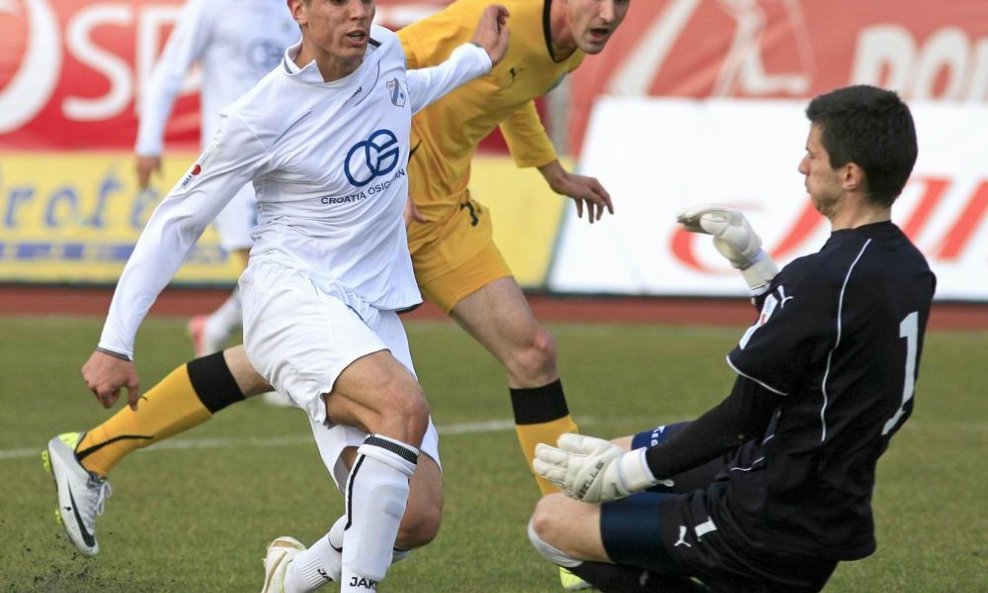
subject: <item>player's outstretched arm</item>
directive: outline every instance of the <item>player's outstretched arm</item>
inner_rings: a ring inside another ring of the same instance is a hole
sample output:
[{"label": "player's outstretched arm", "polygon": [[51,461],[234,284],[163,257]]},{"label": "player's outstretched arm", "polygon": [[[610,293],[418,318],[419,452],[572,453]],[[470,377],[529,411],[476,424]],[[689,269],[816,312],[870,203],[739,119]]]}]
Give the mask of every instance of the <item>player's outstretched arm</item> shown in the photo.
[{"label": "player's outstretched arm", "polygon": [[737,209],[714,204],[702,204],[686,209],[678,214],[678,221],[687,231],[712,235],[715,246],[722,255],[729,260],[732,266],[739,270],[751,289],[752,294],[756,296],[766,291],[770,282],[778,272],[778,267],[763,249],[761,240],[744,215]]},{"label": "player's outstretched arm", "polygon": [[571,198],[576,203],[577,215],[582,218],[585,206],[588,216],[588,220],[591,224],[602,217],[605,208],[610,214],[614,213],[613,203],[609,194],[596,178],[574,174],[567,171],[557,159],[545,165],[538,167],[538,169],[553,191]]}]

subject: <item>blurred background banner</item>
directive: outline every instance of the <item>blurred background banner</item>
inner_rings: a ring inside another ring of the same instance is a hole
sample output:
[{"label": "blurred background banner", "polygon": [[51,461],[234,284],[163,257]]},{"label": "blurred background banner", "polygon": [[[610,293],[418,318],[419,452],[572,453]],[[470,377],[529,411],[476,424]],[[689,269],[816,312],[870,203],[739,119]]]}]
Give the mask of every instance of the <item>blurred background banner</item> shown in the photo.
[{"label": "blurred background banner", "polygon": [[988,4],[974,0],[898,0],[891,2],[848,0],[652,0],[632,3],[628,18],[600,56],[587,60],[573,76],[572,144],[579,147],[594,101],[601,94],[629,97],[752,98],[809,98],[831,89],[852,84],[870,84],[896,90],[908,101],[985,102],[988,96]]},{"label": "blurred background banner", "polygon": [[[138,192],[133,178],[131,154],[98,151],[2,153],[0,160],[0,185],[3,191],[0,242],[0,281],[60,283],[114,284],[130,254],[141,230],[160,199],[159,191]],[[215,231],[209,227],[176,277],[178,283],[193,284],[234,283],[239,275],[241,267],[220,248]],[[195,155],[178,153],[164,157],[163,179],[179,179]]]},{"label": "blurred background banner", "polygon": [[[863,82],[897,90],[923,114],[920,164],[899,212],[941,277],[940,298],[987,300],[983,173],[983,106],[988,98],[988,9],[973,0],[866,2],[859,0],[634,0],[627,19],[601,55],[589,57],[541,109],[561,150],[577,159],[582,172],[600,176],[615,198],[617,216],[591,228],[572,220],[574,210],[544,187],[536,172],[515,173],[498,137],[487,141],[475,167],[473,191],[494,213],[498,242],[523,286],[566,292],[723,295],[740,293],[737,284],[699,244],[685,257],[668,235],[674,228],[671,212],[695,201],[728,200],[751,209],[752,218],[781,259],[818,247],[820,225],[801,213],[806,203],[795,168],[806,127],[799,108],[806,98],[838,86]],[[175,22],[182,0],[0,0],[0,282],[114,283],[156,196],[136,192],[132,152],[137,127],[136,100]],[[189,74],[166,131],[166,168],[156,191],[164,193],[194,158],[198,143],[198,72]],[[177,282],[230,284],[238,273],[209,231]],[[447,2],[378,0],[377,22],[395,29],[442,8]],[[603,268],[573,272],[594,247],[613,256]],[[761,176],[741,165],[740,157],[760,156]],[[935,152],[956,157],[947,162],[931,158]],[[626,108],[636,119],[614,113]],[[779,236],[787,228],[797,237]]]},{"label": "blurred background banner", "polygon": [[[618,212],[591,227],[572,216],[565,221],[548,285],[555,292],[709,296],[746,296],[747,287],[714,248],[708,237],[685,232],[676,223],[676,214],[684,208],[709,201],[741,208],[763,239],[763,248],[782,264],[819,249],[829,236],[829,224],[809,203],[798,165],[804,155],[809,125],[804,114],[805,100],[723,100],[641,99],[612,97],[599,100],[590,124],[582,160],[583,169],[597,176],[613,195]],[[911,105],[921,149],[914,171],[895,207],[893,219],[925,254],[938,279],[937,299],[988,300],[988,111],[988,106],[915,102]]]}]

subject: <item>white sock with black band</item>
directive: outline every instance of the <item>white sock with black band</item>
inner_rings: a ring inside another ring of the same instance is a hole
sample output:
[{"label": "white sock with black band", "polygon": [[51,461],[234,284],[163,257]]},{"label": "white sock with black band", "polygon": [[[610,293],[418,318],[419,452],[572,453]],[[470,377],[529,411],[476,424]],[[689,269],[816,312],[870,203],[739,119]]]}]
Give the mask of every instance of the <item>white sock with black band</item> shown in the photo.
[{"label": "white sock with black band", "polygon": [[345,493],[346,514],[348,521],[345,529],[342,562],[341,593],[366,593],[376,590],[377,582],[385,577],[392,560],[393,548],[401,519],[404,513],[409,493],[409,479],[417,465],[418,449],[394,439],[371,434],[357,450],[357,456],[347,482]]}]

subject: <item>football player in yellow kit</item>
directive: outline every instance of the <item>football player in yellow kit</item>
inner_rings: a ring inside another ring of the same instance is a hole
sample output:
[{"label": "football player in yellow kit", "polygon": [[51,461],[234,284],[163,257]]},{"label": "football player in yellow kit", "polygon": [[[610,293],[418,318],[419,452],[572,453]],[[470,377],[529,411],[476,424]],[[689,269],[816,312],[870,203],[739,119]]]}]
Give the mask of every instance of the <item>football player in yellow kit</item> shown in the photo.
[{"label": "football player in yellow kit", "polygon": [[[514,0],[503,3],[511,13],[511,40],[506,58],[489,73],[454,91],[415,116],[411,138],[412,156],[409,163],[410,203],[408,235],[416,277],[425,298],[438,305],[499,360],[507,372],[517,432],[526,458],[531,463],[537,442],[553,443],[561,433],[574,429],[557,370],[555,345],[552,336],[535,318],[521,290],[492,239],[492,228],[488,210],[469,195],[470,163],[479,143],[498,126],[518,167],[537,167],[552,189],[575,200],[580,216],[585,211],[590,222],[599,219],[604,210],[614,211],[609,195],[596,179],[569,173],[562,167],[537,115],[534,99],[545,94],[580,65],[585,55],[599,53],[626,14],[629,0]],[[440,12],[398,31],[411,69],[439,63],[470,34],[470,26],[484,8],[486,0],[458,0]],[[538,477],[542,493],[556,491],[550,484]]]}]

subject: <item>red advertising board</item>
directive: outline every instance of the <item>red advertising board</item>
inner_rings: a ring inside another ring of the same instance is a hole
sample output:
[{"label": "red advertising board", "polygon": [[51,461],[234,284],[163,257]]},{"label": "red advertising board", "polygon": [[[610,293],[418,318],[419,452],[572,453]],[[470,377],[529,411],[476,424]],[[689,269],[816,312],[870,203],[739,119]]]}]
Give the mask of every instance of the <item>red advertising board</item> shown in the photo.
[{"label": "red advertising board", "polygon": [[[0,150],[131,149],[136,135],[135,99],[150,73],[177,16],[182,0],[129,0],[110,2],[83,0],[0,0]],[[198,101],[194,92],[196,83],[193,75],[175,106],[165,136],[171,147],[198,148]],[[434,11],[446,2],[405,3],[379,0],[378,22],[396,28]]]},{"label": "red advertising board", "polygon": [[[579,146],[592,103],[599,94],[695,97],[804,97],[850,83],[870,83],[897,89],[908,99],[984,102],[988,94],[988,11],[983,2],[969,0],[866,2],[859,0],[637,0],[631,3],[629,16],[601,55],[588,58],[572,78],[571,146]],[[109,2],[78,0],[0,0],[0,149],[129,149],[136,133],[135,98],[146,79],[175,18],[181,0],[128,0]],[[177,105],[167,133],[168,142],[192,147],[197,144],[198,112],[193,79]],[[443,0],[406,1],[379,0],[379,22],[396,28],[445,5]]]},{"label": "red advertising board", "polygon": [[790,98],[809,97],[848,84],[871,84],[897,90],[907,100],[983,102],[988,98],[988,4],[972,0],[871,2],[859,0],[651,0],[631,3],[629,16],[601,55],[590,59],[573,76],[572,146],[579,146],[593,101],[599,95],[689,97]]}]

